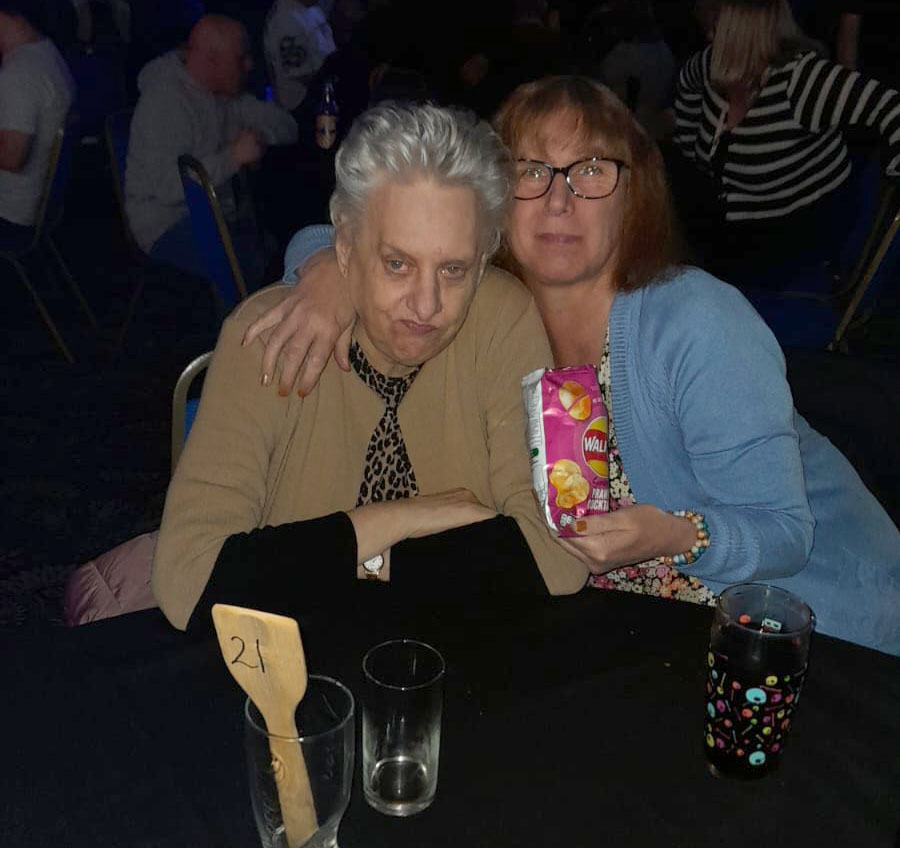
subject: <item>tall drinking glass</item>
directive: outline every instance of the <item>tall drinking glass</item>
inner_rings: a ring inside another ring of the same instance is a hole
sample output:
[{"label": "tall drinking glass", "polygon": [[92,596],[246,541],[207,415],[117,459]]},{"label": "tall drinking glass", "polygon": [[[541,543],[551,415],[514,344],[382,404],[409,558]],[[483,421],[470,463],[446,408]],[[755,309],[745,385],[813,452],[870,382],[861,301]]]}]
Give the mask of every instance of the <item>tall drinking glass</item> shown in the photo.
[{"label": "tall drinking glass", "polygon": [[437,785],[445,662],[439,652],[425,643],[405,639],[385,642],[371,649],[364,658],[365,695],[363,704],[362,777],[366,800],[373,808],[388,815],[407,816],[424,810],[433,800]]},{"label": "tall drinking glass", "polygon": [[[355,724],[353,696],[347,688],[337,681],[327,677],[310,675],[306,692],[294,715],[299,736],[288,741],[301,746],[319,826],[311,838],[304,843],[304,848],[337,848],[337,831],[349,800],[353,773]],[[252,807],[263,848],[288,848],[276,779],[276,765],[273,761],[264,719],[249,697],[245,705],[245,742]]]},{"label": "tall drinking glass", "polygon": [[813,616],[807,604],[787,591],[763,584],[740,584],[725,590],[718,599],[711,628],[706,689],[705,749],[711,772],[717,776],[732,776],[746,779],[764,776],[777,767],[794,717],[806,673]]}]

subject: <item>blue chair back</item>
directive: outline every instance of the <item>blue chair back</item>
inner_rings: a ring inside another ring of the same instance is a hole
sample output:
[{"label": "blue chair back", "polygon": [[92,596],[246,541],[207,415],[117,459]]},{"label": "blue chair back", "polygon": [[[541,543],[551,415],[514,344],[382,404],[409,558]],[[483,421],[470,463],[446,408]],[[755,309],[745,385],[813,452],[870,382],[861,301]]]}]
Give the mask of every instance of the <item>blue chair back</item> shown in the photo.
[{"label": "blue chair back", "polygon": [[193,157],[185,155],[179,157],[178,163],[186,202],[190,217],[195,243],[206,264],[207,276],[225,309],[229,310],[247,295],[246,285],[216,193],[202,164]]},{"label": "blue chair back", "polygon": [[199,407],[200,397],[187,399],[185,407],[184,434],[185,440],[187,439],[196,416],[197,411]]},{"label": "blue chair back", "polygon": [[196,378],[206,370],[212,356],[211,351],[197,357],[185,367],[178,379],[173,391],[172,410],[173,410],[171,440],[172,472],[174,471],[186,440],[194,422],[200,401],[200,397],[188,397],[190,389]]}]

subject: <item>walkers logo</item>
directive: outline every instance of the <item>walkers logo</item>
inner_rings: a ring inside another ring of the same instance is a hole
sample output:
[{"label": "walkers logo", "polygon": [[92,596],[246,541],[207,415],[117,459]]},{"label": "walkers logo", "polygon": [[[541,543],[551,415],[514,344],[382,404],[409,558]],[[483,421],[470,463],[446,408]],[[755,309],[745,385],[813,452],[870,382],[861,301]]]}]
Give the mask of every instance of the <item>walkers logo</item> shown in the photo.
[{"label": "walkers logo", "polygon": [[608,478],[608,440],[607,435],[608,425],[606,417],[599,417],[591,421],[584,433],[582,441],[582,449],[585,463],[598,475],[604,478]]}]

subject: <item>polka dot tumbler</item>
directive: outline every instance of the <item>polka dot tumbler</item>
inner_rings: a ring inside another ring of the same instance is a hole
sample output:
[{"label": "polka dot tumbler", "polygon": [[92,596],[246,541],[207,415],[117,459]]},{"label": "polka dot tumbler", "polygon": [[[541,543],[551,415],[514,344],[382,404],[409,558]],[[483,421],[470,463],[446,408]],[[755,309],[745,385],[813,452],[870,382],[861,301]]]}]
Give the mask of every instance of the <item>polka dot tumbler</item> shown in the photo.
[{"label": "polka dot tumbler", "polygon": [[813,616],[807,604],[789,592],[763,584],[741,584],[729,588],[719,596],[714,615],[707,658],[704,746],[711,773],[717,776],[732,776],[747,779],[762,777],[776,768],[795,715],[806,673]]}]

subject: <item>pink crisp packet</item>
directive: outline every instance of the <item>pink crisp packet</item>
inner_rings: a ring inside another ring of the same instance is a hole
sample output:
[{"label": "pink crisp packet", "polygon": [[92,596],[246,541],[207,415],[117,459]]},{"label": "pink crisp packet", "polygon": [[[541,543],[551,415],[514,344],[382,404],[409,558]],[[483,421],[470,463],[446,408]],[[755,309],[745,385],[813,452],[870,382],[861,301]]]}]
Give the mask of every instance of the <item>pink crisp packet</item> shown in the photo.
[{"label": "pink crisp packet", "polygon": [[527,420],[527,436],[531,457],[533,488],[548,525],[562,537],[577,535],[572,525],[580,517],[609,512],[608,451],[608,413],[602,398],[595,370],[591,365],[536,371],[521,379]]}]

